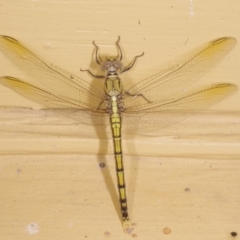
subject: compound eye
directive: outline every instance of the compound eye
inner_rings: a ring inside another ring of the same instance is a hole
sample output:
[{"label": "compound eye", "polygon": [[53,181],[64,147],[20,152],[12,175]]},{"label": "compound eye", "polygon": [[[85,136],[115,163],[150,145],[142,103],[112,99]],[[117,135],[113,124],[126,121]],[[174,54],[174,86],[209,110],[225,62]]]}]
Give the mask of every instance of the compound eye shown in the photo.
[{"label": "compound eye", "polygon": [[123,65],[122,64],[119,60],[114,60],[112,63],[112,65],[116,67],[118,69],[122,69]]},{"label": "compound eye", "polygon": [[112,63],[110,61],[106,61],[101,64],[101,69],[104,70],[108,69],[111,65]]}]

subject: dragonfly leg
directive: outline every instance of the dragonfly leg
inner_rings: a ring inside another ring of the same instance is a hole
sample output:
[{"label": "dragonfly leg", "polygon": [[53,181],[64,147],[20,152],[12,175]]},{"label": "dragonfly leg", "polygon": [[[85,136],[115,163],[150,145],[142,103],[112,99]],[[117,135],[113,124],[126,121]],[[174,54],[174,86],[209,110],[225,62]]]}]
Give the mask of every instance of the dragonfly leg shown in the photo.
[{"label": "dragonfly leg", "polygon": [[101,65],[102,60],[101,59],[99,55],[98,56],[98,51],[99,47],[96,45],[95,41],[93,41],[93,45],[94,45],[96,50],[95,57],[96,62],[100,65]]},{"label": "dragonfly leg", "polygon": [[118,39],[116,43],[117,48],[119,53],[120,53],[118,57],[117,57],[121,62],[122,58],[122,52],[121,48],[119,44],[120,40],[120,36],[118,36]]},{"label": "dragonfly leg", "polygon": [[101,75],[97,75],[93,74],[90,70],[86,69],[82,70],[84,69],[80,69],[80,71],[83,71],[81,72],[86,71],[87,72],[92,76],[96,78],[103,78],[101,79],[106,78],[105,76]]},{"label": "dragonfly leg", "polygon": [[99,110],[104,101],[105,100],[102,100],[99,105],[97,109],[97,112]]},{"label": "dragonfly leg", "polygon": [[131,69],[134,65],[137,59],[138,58],[143,56],[144,54],[144,52],[140,55],[135,56],[128,66],[127,66],[120,72],[122,73],[127,71]]},{"label": "dragonfly leg", "polygon": [[147,101],[149,103],[153,103],[147,99],[143,94],[132,94],[127,91],[125,91],[125,95],[126,94],[129,96],[137,97],[141,97]]},{"label": "dragonfly leg", "polygon": [[99,105],[97,109],[97,112],[99,110],[104,101],[105,100],[102,100]]},{"label": "dragonfly leg", "polygon": [[110,101],[109,103],[110,97],[107,96],[106,98],[101,101],[97,109],[98,111],[104,102],[105,100],[106,102],[106,112],[109,113],[110,113],[111,105]]}]

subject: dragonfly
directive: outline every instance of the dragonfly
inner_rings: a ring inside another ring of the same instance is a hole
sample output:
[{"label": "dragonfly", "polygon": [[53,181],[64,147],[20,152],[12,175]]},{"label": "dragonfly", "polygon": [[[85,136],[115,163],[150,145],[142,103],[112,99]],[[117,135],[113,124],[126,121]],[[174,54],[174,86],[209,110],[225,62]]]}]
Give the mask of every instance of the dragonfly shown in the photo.
[{"label": "dragonfly", "polygon": [[177,64],[173,64],[159,72],[137,83],[126,90],[119,75],[130,70],[135,64],[138,58],[142,57],[144,53],[135,56],[129,64],[124,65],[122,51],[119,43],[120,36],[116,42],[117,56],[101,59],[98,46],[94,41],[94,57],[103,75],[98,75],[87,69],[83,70],[95,78],[103,79],[101,89],[74,75],[44,60],[17,40],[8,36],[0,36],[0,49],[10,60],[40,83],[41,87],[11,76],[4,76],[0,78],[0,83],[21,95],[42,105],[81,123],[102,127],[110,126],[112,134],[116,167],[117,183],[123,228],[130,229],[131,225],[129,218],[125,183],[121,135],[124,128],[128,133],[139,134],[154,131],[174,124],[219,102],[237,91],[238,87],[234,84],[226,83],[217,84],[189,93],[184,91],[227,55],[236,44],[236,39],[232,37],[224,37],[213,40],[184,55]]}]

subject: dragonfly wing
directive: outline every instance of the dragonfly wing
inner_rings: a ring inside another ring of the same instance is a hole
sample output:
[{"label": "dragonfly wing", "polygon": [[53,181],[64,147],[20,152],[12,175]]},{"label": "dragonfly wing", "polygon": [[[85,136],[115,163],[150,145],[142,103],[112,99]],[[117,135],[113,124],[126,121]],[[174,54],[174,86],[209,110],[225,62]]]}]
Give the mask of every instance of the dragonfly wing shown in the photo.
[{"label": "dragonfly wing", "polygon": [[19,42],[17,40],[7,36],[0,36],[0,50],[13,62],[24,71],[30,75],[40,83],[42,89],[53,94],[53,95],[65,98],[74,103],[78,105],[80,109],[97,109],[104,98],[104,93],[93,87],[87,82],[65,71],[42,59],[32,52]]},{"label": "dragonfly wing", "polygon": [[19,94],[23,96],[40,104],[49,108],[54,108],[54,111],[59,114],[64,115],[69,118],[85,124],[94,125],[107,126],[109,121],[108,116],[104,111],[100,111],[85,109],[80,109],[81,105],[79,105],[72,101],[68,98],[60,97],[51,93],[50,93],[32,85],[13,77],[6,76],[0,78],[0,83],[5,86],[13,90]]},{"label": "dragonfly wing", "polygon": [[146,105],[150,102],[161,102],[165,101],[170,98],[176,94],[181,93],[184,89],[192,84],[215,65],[235,46],[236,42],[234,38],[229,37],[225,37],[214,40],[186,54],[179,59],[178,59],[177,63],[166,69],[138,83],[132,87],[127,91],[123,97],[124,98],[125,108],[127,108],[135,110],[142,107],[142,105]]},{"label": "dragonfly wing", "polygon": [[219,85],[214,85],[210,88],[199,91],[188,95],[184,95],[179,98],[174,98],[168,102],[160,104],[149,104],[149,106],[137,111],[127,109],[123,114],[123,126],[127,132],[136,133],[140,133],[157,130],[171,125],[181,121],[186,118],[207,108],[215,104],[237,91],[238,87],[232,84],[217,84]]}]

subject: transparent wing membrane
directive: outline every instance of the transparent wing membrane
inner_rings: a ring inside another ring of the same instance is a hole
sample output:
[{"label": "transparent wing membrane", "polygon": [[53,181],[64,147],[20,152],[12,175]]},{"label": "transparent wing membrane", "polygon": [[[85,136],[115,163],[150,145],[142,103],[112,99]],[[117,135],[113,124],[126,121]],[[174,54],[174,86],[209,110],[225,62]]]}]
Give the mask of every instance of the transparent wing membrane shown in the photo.
[{"label": "transparent wing membrane", "polygon": [[24,82],[16,78],[6,76],[0,78],[0,83],[5,86],[10,88],[21,95],[27,97],[27,98],[43,105],[49,108],[54,108],[54,111],[60,114],[77,121],[85,124],[107,126],[109,121],[107,113],[103,112],[98,112],[94,109],[91,111],[87,109],[81,109],[81,106],[74,102],[71,102],[71,99],[60,97],[38,88],[34,86]]},{"label": "transparent wing membrane", "polygon": [[124,113],[123,120],[123,127],[127,132],[136,133],[140,133],[149,132],[166,127],[181,121],[192,115],[201,111],[215,104],[230,95],[237,91],[237,86],[230,84],[219,84],[207,89],[201,90],[201,91],[177,98],[163,104],[156,104],[150,108],[143,111],[138,111],[134,112],[132,111]]},{"label": "transparent wing membrane", "polygon": [[[179,63],[174,65],[163,71],[136,84],[123,94],[124,110],[122,113],[123,119],[123,128],[132,133],[138,133],[152,131],[169,126],[213,105],[235,92],[238,88],[234,85],[230,84],[222,84],[213,86],[209,88],[188,94],[181,94],[185,88],[193,83],[216,64],[235,46],[236,42],[234,38],[227,37],[212,41],[194,50],[180,58]],[[103,126],[109,125],[108,120],[108,114],[104,111],[105,103],[105,98],[104,91],[95,88],[85,81],[45,61],[29,50],[16,40],[6,36],[0,36],[0,50],[16,64],[22,69],[36,79],[42,84],[41,88],[12,77],[4,77],[0,78],[0,83],[22,95],[49,108],[53,108],[56,112],[82,123]]]},{"label": "transparent wing membrane", "polygon": [[[143,94],[145,98],[154,103],[159,102],[164,102],[176,94],[182,91],[196,81],[203,75],[220,61],[233,48],[236,44],[236,40],[230,37],[226,37],[212,41],[186,54],[178,59],[178,63],[138,83],[129,89],[127,91],[133,95]],[[134,112],[137,109],[141,110],[142,105],[147,105],[146,99],[139,97],[132,98],[125,94],[124,96],[125,100],[124,99],[125,106],[130,112],[131,108]]]},{"label": "transparent wing membrane", "polygon": [[104,98],[104,92],[95,88],[85,81],[67,72],[40,58],[35,54],[29,50],[16,40],[10,37],[6,36],[0,36],[0,50],[13,62],[24,71],[30,75],[35,79],[41,84],[41,88],[47,92],[49,92],[56,96],[67,99],[70,102],[77,104],[79,108],[88,109],[90,110],[98,108],[99,104]]}]

